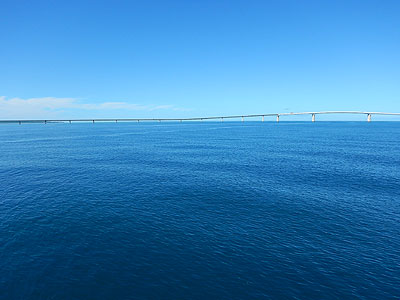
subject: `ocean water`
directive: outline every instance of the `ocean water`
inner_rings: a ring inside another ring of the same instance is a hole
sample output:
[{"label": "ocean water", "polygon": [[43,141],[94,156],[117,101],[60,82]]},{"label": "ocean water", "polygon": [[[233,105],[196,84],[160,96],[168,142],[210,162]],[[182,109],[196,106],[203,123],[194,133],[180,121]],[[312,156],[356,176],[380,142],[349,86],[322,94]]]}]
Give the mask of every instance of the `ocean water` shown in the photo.
[{"label": "ocean water", "polygon": [[25,124],[1,124],[0,133],[0,299],[400,299],[400,122],[282,122],[278,124],[271,122],[206,122],[202,123],[165,123]]}]

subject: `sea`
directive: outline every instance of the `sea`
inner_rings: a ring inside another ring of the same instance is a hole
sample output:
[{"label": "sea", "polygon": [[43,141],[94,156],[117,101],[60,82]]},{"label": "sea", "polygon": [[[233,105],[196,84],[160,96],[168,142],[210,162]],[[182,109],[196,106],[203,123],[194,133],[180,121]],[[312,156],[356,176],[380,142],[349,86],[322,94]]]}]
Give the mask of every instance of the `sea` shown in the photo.
[{"label": "sea", "polygon": [[400,299],[400,122],[198,122],[120,123],[94,123],[0,124],[0,299],[319,299]]}]

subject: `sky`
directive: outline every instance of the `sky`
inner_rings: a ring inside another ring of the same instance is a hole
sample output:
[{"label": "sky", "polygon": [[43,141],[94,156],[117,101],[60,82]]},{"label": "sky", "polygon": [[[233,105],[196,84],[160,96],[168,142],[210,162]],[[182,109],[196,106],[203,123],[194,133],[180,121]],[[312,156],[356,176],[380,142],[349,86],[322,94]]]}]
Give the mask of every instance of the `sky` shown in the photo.
[{"label": "sky", "polygon": [[38,1],[0,0],[0,119],[75,118],[197,117],[201,116],[298,112],[302,111],[349,110],[400,112],[400,0],[292,1],[288,0],[238,1],[205,0],[199,1],[117,1]]}]

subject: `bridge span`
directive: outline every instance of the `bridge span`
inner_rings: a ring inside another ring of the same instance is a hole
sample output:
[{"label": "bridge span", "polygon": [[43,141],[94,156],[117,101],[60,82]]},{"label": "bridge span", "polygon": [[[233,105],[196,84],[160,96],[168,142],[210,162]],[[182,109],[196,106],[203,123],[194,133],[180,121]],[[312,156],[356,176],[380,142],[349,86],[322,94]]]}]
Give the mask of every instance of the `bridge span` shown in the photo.
[{"label": "bridge span", "polygon": [[280,117],[304,115],[310,115],[312,123],[316,121],[316,115],[327,114],[346,114],[365,115],[368,122],[372,121],[372,115],[400,116],[400,113],[382,112],[347,111],[320,111],[318,112],[302,112],[280,113],[255,114],[247,115],[214,116],[206,117],[178,118],[96,118],[74,119],[20,119],[0,120],[0,123],[16,123],[20,124],[25,123],[58,123],[87,122],[95,123],[96,122],[152,122],[173,121],[177,122],[190,121],[218,120],[223,121],[227,119],[240,119],[243,123],[245,119],[252,118],[260,118],[263,123],[266,117],[275,117],[277,123],[280,121]]}]

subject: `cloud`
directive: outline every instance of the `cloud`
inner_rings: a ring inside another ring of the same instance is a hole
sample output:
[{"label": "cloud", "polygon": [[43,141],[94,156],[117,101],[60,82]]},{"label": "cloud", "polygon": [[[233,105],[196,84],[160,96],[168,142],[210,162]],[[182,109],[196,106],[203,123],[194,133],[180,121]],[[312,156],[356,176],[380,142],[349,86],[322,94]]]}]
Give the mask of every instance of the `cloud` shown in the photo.
[{"label": "cloud", "polygon": [[103,112],[105,113],[109,111],[117,112],[118,111],[145,111],[150,112],[162,110],[177,111],[188,111],[188,109],[180,108],[173,105],[143,105],[124,102],[84,103],[75,98],[58,98],[54,97],[34,98],[25,99],[19,98],[12,98],[8,99],[4,96],[0,96],[0,119],[24,119],[47,118],[59,118],[63,116],[68,112],[70,116],[73,112],[81,114],[84,112]]}]

